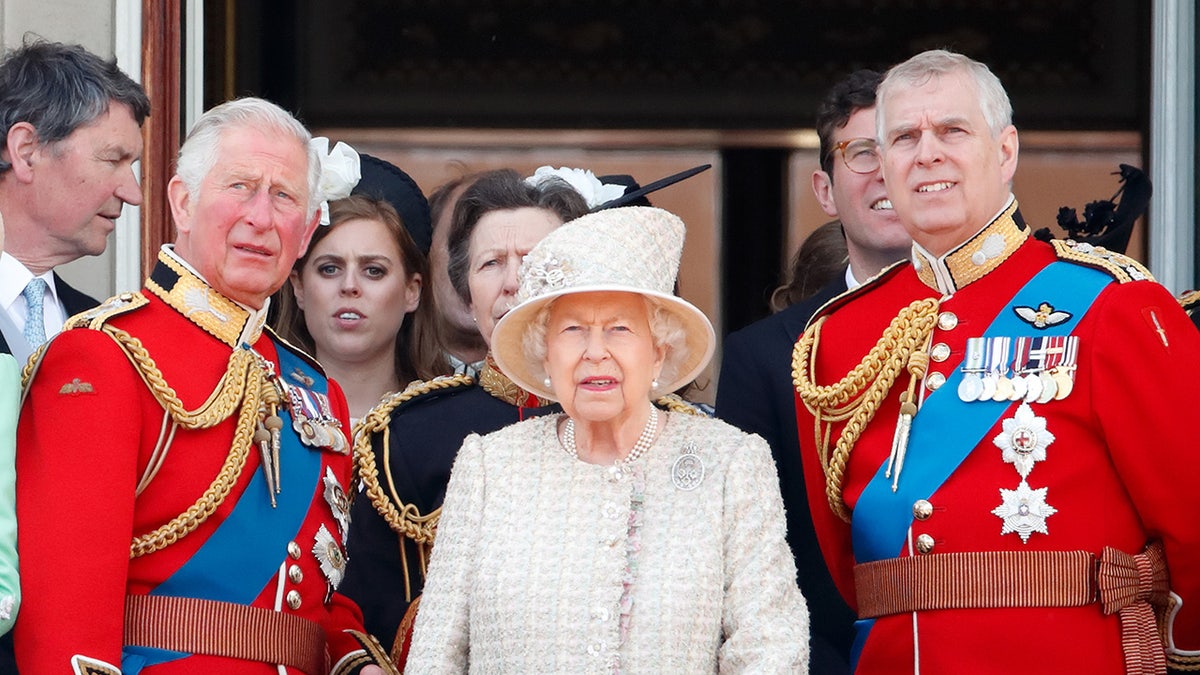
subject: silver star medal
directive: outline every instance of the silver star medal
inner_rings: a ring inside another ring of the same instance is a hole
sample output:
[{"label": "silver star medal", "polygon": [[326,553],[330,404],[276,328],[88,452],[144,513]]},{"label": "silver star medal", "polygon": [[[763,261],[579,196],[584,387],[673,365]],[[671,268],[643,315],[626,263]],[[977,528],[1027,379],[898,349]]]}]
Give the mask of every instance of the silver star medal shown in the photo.
[{"label": "silver star medal", "polygon": [[704,479],[706,470],[703,462],[696,452],[694,444],[689,442],[683,449],[683,453],[674,462],[672,472],[672,481],[677,490],[690,491],[698,487]]},{"label": "silver star medal", "polygon": [[1029,403],[1021,403],[1013,417],[1002,421],[1002,431],[993,438],[993,443],[1002,450],[1003,461],[1012,464],[1023,479],[1027,478],[1036,462],[1045,460],[1047,447],[1056,439],[1048,430],[1045,418],[1035,415]]},{"label": "silver star medal", "polygon": [[338,523],[341,536],[343,542],[347,541],[348,529],[350,522],[350,500],[330,467],[326,467],[326,472],[323,478],[324,490],[323,495],[329,505],[334,516]]},{"label": "silver star medal", "polygon": [[1056,439],[1048,430],[1045,418],[1035,415],[1028,403],[1021,403],[1012,418],[1002,420],[1002,431],[993,438],[993,443],[1002,450],[1003,461],[1012,464],[1022,479],[1016,490],[1000,489],[1002,504],[990,511],[1003,521],[1001,534],[1017,533],[1025,544],[1033,532],[1048,534],[1046,519],[1058,511],[1046,503],[1047,487],[1032,489],[1025,480],[1037,462],[1045,460],[1047,447]]},{"label": "silver star medal", "polygon": [[332,590],[336,590],[343,578],[347,560],[338,543],[326,527],[322,524],[316,533],[313,553],[318,560],[320,568],[327,580]]},{"label": "silver star medal", "polygon": [[1025,544],[1033,532],[1048,534],[1046,519],[1058,511],[1045,501],[1048,488],[1031,489],[1027,482],[1022,480],[1016,490],[1000,489],[1002,504],[991,511],[1003,520],[1002,535],[1016,532]]}]

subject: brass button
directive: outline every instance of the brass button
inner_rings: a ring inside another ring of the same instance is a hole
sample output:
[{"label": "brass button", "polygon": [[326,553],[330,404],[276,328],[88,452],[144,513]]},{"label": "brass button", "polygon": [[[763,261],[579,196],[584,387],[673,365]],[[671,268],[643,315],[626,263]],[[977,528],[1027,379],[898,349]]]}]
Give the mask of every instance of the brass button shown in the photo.
[{"label": "brass button", "polygon": [[921,499],[914,502],[912,511],[915,518],[921,521],[927,520],[933,513],[933,506],[928,500]]},{"label": "brass button", "polygon": [[934,538],[928,534],[920,534],[916,539],[916,548],[919,553],[923,554],[927,554],[931,552],[935,546]]},{"label": "brass button", "polygon": [[288,578],[294,583],[298,584],[302,582],[304,577],[303,571],[301,569],[298,565],[292,564],[288,570]]},{"label": "brass button", "polygon": [[940,343],[940,342],[932,346],[930,354],[931,359],[936,362],[943,362],[948,359],[951,353],[950,347],[945,343]]},{"label": "brass button", "polygon": [[302,551],[301,547],[294,541],[288,542],[287,548],[288,554],[292,559],[297,560],[300,558]]},{"label": "brass button", "polygon": [[286,594],[286,601],[289,607],[293,610],[298,610],[301,605],[301,597],[298,591],[292,590]]},{"label": "brass button", "polygon": [[939,314],[937,321],[938,326],[941,330],[948,331],[953,330],[958,324],[958,317],[952,312],[946,311]]},{"label": "brass button", "polygon": [[941,387],[946,382],[946,378],[941,372],[933,372],[928,375],[926,379],[926,386],[930,391],[934,391]]}]

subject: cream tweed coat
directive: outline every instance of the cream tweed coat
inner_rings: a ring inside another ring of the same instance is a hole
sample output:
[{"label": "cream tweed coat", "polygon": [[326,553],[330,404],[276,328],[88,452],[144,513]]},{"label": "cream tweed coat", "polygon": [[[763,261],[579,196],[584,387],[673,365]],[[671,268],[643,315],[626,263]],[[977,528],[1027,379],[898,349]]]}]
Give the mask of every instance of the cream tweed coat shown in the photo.
[{"label": "cream tweed coat", "polygon": [[[766,442],[715,419],[671,413],[655,445],[623,474],[570,457],[558,443],[555,426],[561,416],[536,417],[482,437],[468,436],[453,468],[406,673],[806,673],[808,658],[808,614],[785,537],[785,522],[776,471]],[[706,476],[691,492],[677,488],[672,479],[674,462],[689,449],[702,459]]]}]

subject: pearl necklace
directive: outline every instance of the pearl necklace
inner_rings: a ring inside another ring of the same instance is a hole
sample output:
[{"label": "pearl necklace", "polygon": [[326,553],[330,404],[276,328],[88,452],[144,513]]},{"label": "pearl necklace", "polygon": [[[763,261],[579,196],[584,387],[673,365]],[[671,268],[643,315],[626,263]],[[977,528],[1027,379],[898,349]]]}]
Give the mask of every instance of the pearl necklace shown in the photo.
[{"label": "pearl necklace", "polygon": [[[651,412],[645,426],[635,444],[627,456],[614,462],[613,467],[620,468],[634,462],[650,448],[656,435],[659,414],[657,407],[651,406]],[[568,417],[563,430],[562,444],[566,452],[575,458],[579,458],[576,442],[574,420]]]}]

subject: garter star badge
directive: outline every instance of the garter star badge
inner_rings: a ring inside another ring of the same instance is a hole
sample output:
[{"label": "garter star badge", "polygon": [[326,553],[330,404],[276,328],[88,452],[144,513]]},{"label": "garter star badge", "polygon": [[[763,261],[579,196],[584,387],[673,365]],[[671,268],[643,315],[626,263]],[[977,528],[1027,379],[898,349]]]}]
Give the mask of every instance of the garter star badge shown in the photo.
[{"label": "garter star badge", "polygon": [[1002,431],[993,438],[993,443],[1003,451],[1003,461],[1012,464],[1023,479],[1027,477],[1037,461],[1045,460],[1047,447],[1055,440],[1054,435],[1048,431],[1045,418],[1035,415],[1030,405],[1023,402],[1017,409],[1013,417],[1002,421]]},{"label": "garter star badge", "polygon": [[1032,489],[1023,479],[1016,490],[1000,489],[1002,504],[991,512],[1001,518],[1003,522],[1001,534],[1017,533],[1025,544],[1033,532],[1048,534],[1046,519],[1058,511],[1046,502],[1047,487]]}]

